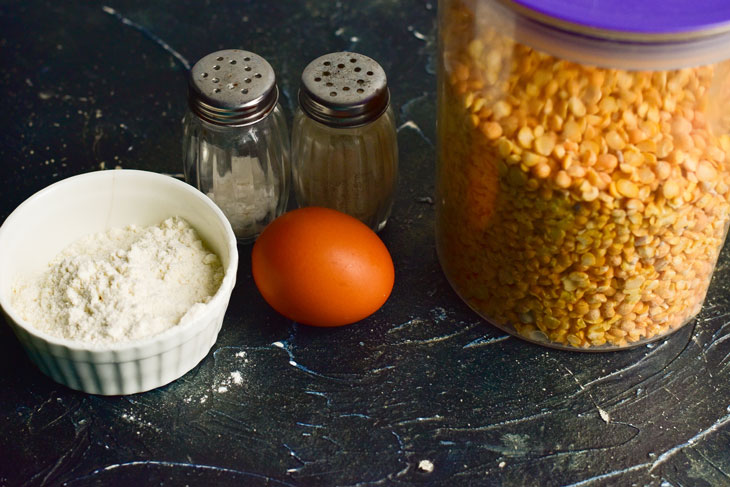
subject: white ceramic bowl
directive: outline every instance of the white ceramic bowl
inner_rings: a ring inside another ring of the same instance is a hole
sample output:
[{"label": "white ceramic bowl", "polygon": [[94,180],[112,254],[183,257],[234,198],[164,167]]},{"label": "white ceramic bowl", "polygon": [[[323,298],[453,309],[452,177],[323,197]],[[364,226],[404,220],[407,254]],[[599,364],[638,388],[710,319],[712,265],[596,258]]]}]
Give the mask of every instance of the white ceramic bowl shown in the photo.
[{"label": "white ceramic bowl", "polygon": [[[238,260],[236,239],[230,224],[220,209],[206,196],[191,186],[166,175],[136,170],[110,170],[83,174],[55,183],[33,195],[11,213],[0,228],[0,306],[8,322],[33,362],[54,380],[71,388],[95,394],[112,395],[137,393],[164,385],[178,378],[193,368],[205,357],[216,340],[235,283]],[[34,329],[33,324],[23,320],[10,304],[11,289],[18,277],[44,268],[59,252],[82,236],[132,224],[151,225],[173,216],[181,216],[195,228],[206,245],[220,257],[225,273],[220,288],[197,318],[152,337],[132,342],[96,345],[62,339]]]}]

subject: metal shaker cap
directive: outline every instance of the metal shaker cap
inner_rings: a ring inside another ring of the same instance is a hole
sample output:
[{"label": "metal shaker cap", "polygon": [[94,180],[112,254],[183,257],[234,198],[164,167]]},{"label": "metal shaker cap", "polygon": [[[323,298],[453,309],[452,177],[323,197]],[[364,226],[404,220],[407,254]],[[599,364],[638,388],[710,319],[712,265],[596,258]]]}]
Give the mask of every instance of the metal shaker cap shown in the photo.
[{"label": "metal shaker cap", "polygon": [[203,57],[191,68],[189,75],[189,92],[188,101],[191,111],[204,120],[217,125],[240,126],[252,124],[262,119],[275,107],[279,95],[274,71],[270,64],[262,57],[249,51],[231,49],[214,52]]},{"label": "metal shaker cap", "polygon": [[387,109],[390,97],[385,73],[382,67],[374,60],[361,54],[349,52],[337,52],[324,55],[310,62],[302,73],[299,101],[301,108],[308,116],[321,123],[334,127],[354,127],[366,124],[376,119]]}]

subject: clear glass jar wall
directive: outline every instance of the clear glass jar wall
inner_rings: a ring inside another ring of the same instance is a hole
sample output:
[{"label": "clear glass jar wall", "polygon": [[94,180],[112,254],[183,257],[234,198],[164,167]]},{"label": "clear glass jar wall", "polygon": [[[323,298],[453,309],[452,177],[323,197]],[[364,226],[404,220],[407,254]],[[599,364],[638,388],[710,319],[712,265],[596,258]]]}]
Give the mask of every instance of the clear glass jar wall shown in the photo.
[{"label": "clear glass jar wall", "polygon": [[561,348],[602,350],[634,346],[670,333],[690,321],[700,310],[727,230],[730,207],[730,141],[727,108],[729,62],[666,70],[642,70],[605,67],[563,59],[515,40],[515,22],[494,15],[490,0],[440,0],[439,7],[440,48],[437,193],[437,247],[442,267],[455,290],[475,311],[500,328],[533,341]]}]

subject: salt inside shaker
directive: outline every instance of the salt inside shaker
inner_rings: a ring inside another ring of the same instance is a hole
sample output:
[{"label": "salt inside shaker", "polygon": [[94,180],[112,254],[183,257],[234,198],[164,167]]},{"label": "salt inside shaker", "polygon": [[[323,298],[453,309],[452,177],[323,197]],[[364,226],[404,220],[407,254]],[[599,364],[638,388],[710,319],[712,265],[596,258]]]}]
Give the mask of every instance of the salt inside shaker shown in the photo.
[{"label": "salt inside shaker", "polygon": [[244,243],[254,240],[264,227],[285,210],[289,192],[289,140],[286,123],[278,98],[279,94],[274,71],[266,60],[251,52],[233,49],[214,52],[200,59],[192,68],[189,75],[188,110],[183,120],[183,154],[185,179],[211,198],[221,209],[229,220],[239,242]]},{"label": "salt inside shaker", "polygon": [[303,71],[299,96],[299,108],[295,116],[292,131],[292,165],[295,194],[299,206],[321,206],[335,209],[354,216],[377,232],[384,227],[391,212],[398,171],[398,155],[394,115],[389,103],[390,97],[384,70],[376,61],[364,55],[350,52],[338,52],[324,55],[311,62]]}]

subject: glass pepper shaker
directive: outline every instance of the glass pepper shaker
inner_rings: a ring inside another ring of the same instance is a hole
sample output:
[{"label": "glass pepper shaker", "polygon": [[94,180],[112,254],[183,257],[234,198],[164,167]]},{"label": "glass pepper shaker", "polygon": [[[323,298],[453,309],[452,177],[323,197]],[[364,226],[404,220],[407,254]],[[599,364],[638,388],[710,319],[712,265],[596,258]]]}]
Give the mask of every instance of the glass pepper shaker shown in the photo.
[{"label": "glass pepper shaker", "polygon": [[296,200],[299,206],[320,206],[332,208],[354,216],[377,232],[384,227],[391,212],[398,171],[398,155],[394,115],[390,105],[390,98],[385,72],[377,62],[364,55],[348,52],[338,52],[324,55],[311,62],[303,71],[299,96],[299,107],[294,119],[292,131],[292,167]]},{"label": "glass pepper shaker", "polygon": [[183,154],[185,179],[211,198],[228,218],[240,243],[246,243],[255,239],[265,226],[285,210],[289,192],[289,140],[286,123],[278,98],[279,94],[274,71],[267,61],[254,53],[242,50],[223,50],[206,55],[193,66],[189,75],[188,110],[183,120]]}]

